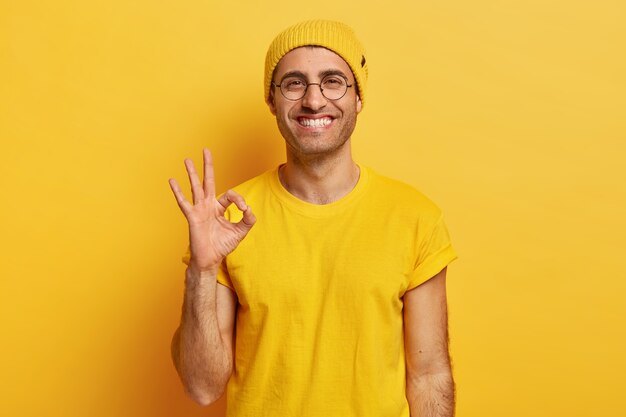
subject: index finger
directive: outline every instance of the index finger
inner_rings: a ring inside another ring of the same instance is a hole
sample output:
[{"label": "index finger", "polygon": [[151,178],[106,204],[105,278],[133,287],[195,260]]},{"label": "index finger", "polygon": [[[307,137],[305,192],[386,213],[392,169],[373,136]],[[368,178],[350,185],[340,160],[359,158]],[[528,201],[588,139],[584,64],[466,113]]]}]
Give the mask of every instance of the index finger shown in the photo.
[{"label": "index finger", "polygon": [[203,186],[206,198],[215,199],[215,186],[214,171],[212,155],[208,148],[203,148],[204,170],[204,177]]}]

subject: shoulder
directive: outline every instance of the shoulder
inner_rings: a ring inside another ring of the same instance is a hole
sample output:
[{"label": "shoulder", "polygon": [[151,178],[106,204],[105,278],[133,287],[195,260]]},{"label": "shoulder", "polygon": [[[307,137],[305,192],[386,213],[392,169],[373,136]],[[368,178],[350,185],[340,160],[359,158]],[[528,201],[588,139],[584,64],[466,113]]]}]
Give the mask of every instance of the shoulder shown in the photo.
[{"label": "shoulder", "polygon": [[[247,205],[251,206],[254,210],[261,206],[264,201],[270,193],[271,184],[270,186],[272,176],[276,175],[276,168],[267,171],[261,174],[251,178],[236,186],[231,188],[235,192],[243,197]],[[240,218],[241,214],[234,204],[231,204],[226,211],[226,216],[233,221]]]},{"label": "shoulder", "polygon": [[397,211],[409,213],[413,216],[417,214],[420,217],[430,218],[435,220],[441,217],[441,210],[429,197],[413,186],[402,181],[385,176],[368,167],[363,167],[367,170],[370,181],[370,194],[373,199],[386,202],[385,204],[394,207]]},{"label": "shoulder", "polygon": [[271,175],[275,175],[276,167],[249,179],[244,182],[239,184],[231,189],[241,194],[252,192],[258,189],[268,187]]}]

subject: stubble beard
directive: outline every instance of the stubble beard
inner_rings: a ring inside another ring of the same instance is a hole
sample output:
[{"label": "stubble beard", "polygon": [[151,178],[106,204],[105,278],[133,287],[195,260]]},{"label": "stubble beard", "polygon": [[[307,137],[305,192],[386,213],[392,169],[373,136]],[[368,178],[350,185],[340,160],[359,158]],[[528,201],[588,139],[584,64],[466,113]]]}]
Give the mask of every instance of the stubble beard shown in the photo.
[{"label": "stubble beard", "polygon": [[356,125],[356,113],[348,115],[344,113],[341,117],[333,120],[333,124],[338,123],[343,123],[336,132],[334,129],[328,132],[311,132],[299,136],[295,134],[295,130],[290,127],[289,122],[297,124],[297,122],[289,118],[287,122],[282,118],[277,118],[277,124],[280,132],[285,140],[288,153],[297,158],[302,160],[317,159],[333,156],[342,150],[351,137]]}]

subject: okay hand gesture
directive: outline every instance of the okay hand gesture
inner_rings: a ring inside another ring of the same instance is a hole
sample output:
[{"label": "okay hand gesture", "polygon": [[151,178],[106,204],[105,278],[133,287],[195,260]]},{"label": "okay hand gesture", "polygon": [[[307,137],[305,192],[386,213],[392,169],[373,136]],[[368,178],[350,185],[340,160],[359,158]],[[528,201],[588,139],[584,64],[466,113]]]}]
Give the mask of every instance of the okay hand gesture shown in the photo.
[{"label": "okay hand gesture", "polygon": [[[244,198],[232,190],[228,191],[216,200],[213,163],[210,151],[206,147],[203,151],[204,171],[204,179],[202,184],[191,159],[184,159],[192,191],[193,203],[187,201],[175,179],[170,179],[169,183],[179,206],[188,221],[191,257],[189,265],[199,271],[216,271],[225,256],[232,252],[244,238],[256,221],[251,209],[245,202]],[[233,202],[243,213],[243,219],[237,223],[232,223],[223,216],[227,208]]]}]

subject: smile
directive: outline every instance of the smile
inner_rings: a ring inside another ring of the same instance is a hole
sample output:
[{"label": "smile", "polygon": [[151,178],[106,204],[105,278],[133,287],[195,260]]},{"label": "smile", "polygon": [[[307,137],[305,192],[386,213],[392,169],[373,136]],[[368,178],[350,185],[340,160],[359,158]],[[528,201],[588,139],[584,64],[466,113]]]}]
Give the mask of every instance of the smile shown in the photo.
[{"label": "smile", "polygon": [[298,122],[301,126],[306,127],[315,127],[313,128],[325,127],[332,123],[333,118],[327,117],[318,118],[314,119],[301,117],[299,119],[298,117]]}]

